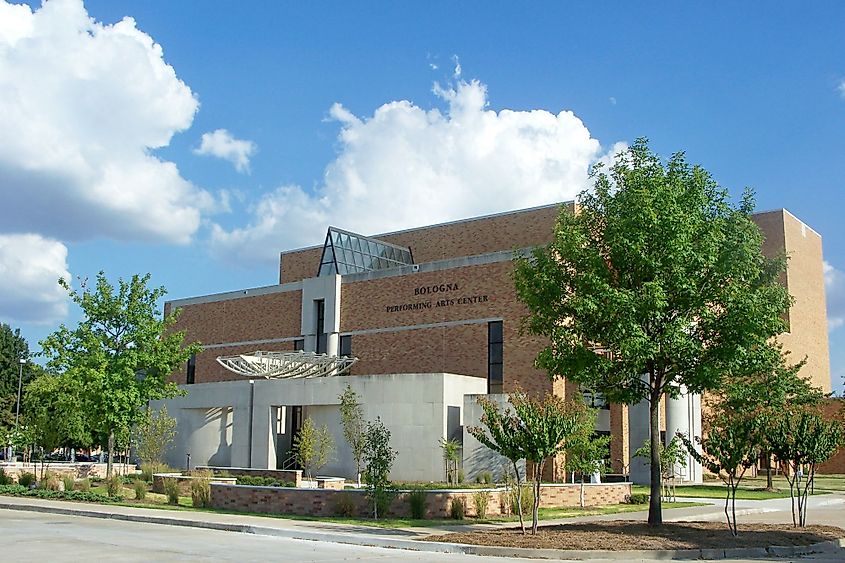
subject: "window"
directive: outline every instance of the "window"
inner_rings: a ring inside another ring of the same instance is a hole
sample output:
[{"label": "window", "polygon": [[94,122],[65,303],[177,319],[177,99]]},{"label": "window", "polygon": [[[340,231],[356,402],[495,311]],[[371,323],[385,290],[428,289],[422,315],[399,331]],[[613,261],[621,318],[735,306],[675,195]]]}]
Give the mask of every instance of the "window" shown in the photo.
[{"label": "window", "polygon": [[503,392],[503,321],[493,321],[488,323],[488,394],[499,394]]},{"label": "window", "polygon": [[587,406],[593,408],[610,410],[610,405],[604,394],[582,387],[581,390],[584,401]]},{"label": "window", "polygon": [[301,339],[295,339],[293,343],[294,349],[294,351],[303,351],[304,349],[304,339],[299,338]]},{"label": "window", "polygon": [[343,356],[352,357],[352,335],[345,335],[340,337],[339,347],[340,345],[339,355]]},{"label": "window", "polygon": [[316,353],[321,354],[325,354],[327,351],[327,335],[325,332],[325,300],[315,300],[316,314],[316,332],[317,338]]},{"label": "window", "polygon": [[342,275],[410,265],[414,263],[410,248],[397,246],[386,242],[341,230],[331,226],[327,232],[318,272],[318,276],[333,275],[338,274]]},{"label": "window", "polygon": [[195,384],[196,359],[196,355],[192,354],[188,360],[187,365],[186,384]]}]

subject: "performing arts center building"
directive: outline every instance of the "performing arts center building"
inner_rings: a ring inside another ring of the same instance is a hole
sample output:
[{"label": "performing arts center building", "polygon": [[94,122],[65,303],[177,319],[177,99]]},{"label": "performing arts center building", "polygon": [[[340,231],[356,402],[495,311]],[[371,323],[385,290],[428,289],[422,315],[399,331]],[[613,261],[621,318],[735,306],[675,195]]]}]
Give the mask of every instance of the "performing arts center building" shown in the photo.
[{"label": "performing arts center building", "polygon": [[[635,480],[648,480],[646,469],[630,456],[648,436],[647,406],[610,404],[564,380],[552,381],[532,364],[545,341],[519,331],[526,309],[516,297],[512,276],[514,254],[550,242],[561,206],[557,204],[384,234],[363,236],[330,226],[323,244],[280,253],[279,284],[167,302],[165,310],[182,309],[177,327],[204,349],[173,377],[188,394],[165,402],[178,421],[178,435],[170,463],[181,467],[190,452],[192,465],[268,468],[290,468],[292,441],[306,418],[328,426],[336,441],[336,453],[320,474],[354,477],[355,466],[341,429],[338,398],[348,384],[358,394],[368,421],[378,416],[392,432],[391,445],[398,453],[392,476],[394,480],[443,480],[442,438],[462,441],[462,464],[467,480],[484,471],[500,473],[505,464],[466,433],[480,418],[477,396],[489,394],[504,403],[507,392],[520,388],[531,393],[553,392],[566,398],[580,393],[599,410],[597,431],[613,436],[607,458],[614,473],[629,472]],[[795,360],[808,356],[803,373],[825,390],[831,389],[820,235],[785,210],[755,214],[754,219],[765,234],[764,253],[789,255],[788,268],[782,280],[796,300],[787,317],[789,331],[780,338]],[[670,437],[678,430],[698,435],[701,424],[701,404],[699,396],[688,395],[665,402],[661,424]],[[691,462],[679,471],[683,480],[700,481],[702,469]],[[563,479],[562,467],[552,467],[553,477]]]}]

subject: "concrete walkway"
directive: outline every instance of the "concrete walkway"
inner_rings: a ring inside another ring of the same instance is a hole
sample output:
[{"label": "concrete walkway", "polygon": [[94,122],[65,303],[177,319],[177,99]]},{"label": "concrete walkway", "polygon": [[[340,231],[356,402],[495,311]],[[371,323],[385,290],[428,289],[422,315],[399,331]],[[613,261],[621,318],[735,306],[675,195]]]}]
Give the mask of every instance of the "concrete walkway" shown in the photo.
[{"label": "concrete walkway", "polygon": [[[49,513],[180,526],[354,545],[455,553],[467,552],[464,547],[451,544],[420,542],[420,538],[433,534],[509,526],[515,524],[480,524],[400,529],[388,529],[357,525],[319,521],[298,520],[260,516],[128,507],[57,501],[20,497],[0,496],[0,509]],[[739,522],[762,522],[791,524],[790,500],[786,498],[760,501],[737,501],[737,514]],[[845,493],[811,496],[808,513],[808,524],[817,523],[845,527]],[[664,521],[702,520],[717,521],[724,519],[723,503],[716,499],[683,499],[719,504],[664,510]],[[643,520],[647,518],[647,510],[640,512],[580,517],[542,521],[543,525],[609,520]]]}]

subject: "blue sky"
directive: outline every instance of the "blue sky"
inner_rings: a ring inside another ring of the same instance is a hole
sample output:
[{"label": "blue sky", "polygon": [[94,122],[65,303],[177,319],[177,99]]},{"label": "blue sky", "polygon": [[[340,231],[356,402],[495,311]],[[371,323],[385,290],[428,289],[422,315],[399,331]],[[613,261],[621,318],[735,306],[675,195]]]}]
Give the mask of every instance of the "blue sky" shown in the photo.
[{"label": "blue sky", "polygon": [[381,3],[145,2],[59,0],[16,6],[0,0],[0,191],[0,320],[20,327],[33,346],[59,324],[78,318],[52,283],[60,275],[91,277],[101,268],[113,277],[148,271],[174,298],[276,283],[278,250],[320,242],[327,223],[369,233],[568,199],[585,187],[587,166],[644,135],[661,155],[683,150],[735,194],[753,186],[760,210],[785,207],[823,235],[827,273],[833,386],[841,390],[845,369],[845,242],[839,161],[845,153],[845,5],[837,3],[682,4],[670,8],[630,3],[616,5],[471,2]]}]

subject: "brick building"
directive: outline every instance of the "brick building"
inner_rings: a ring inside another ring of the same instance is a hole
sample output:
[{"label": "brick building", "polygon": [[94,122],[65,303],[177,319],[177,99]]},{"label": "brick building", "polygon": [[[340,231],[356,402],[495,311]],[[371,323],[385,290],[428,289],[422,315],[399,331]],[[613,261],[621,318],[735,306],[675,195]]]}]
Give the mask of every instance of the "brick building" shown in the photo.
[{"label": "brick building", "polygon": [[[338,458],[324,470],[349,474],[350,457],[338,428],[336,395],[340,382],[362,386],[367,414],[386,419],[410,458],[398,478],[437,478],[438,462],[421,472],[413,472],[421,455],[439,459],[438,438],[467,436],[463,429],[476,415],[474,394],[502,394],[519,387],[535,394],[550,391],[562,395],[580,392],[574,385],[551,380],[532,366],[544,340],[519,333],[520,321],[527,311],[516,297],[511,276],[513,254],[550,242],[560,205],[546,206],[367,237],[330,227],[323,244],[280,253],[279,284],[168,302],[165,310],[182,309],[178,327],[203,345],[203,351],[172,379],[189,390],[188,397],[174,400],[171,407],[187,411],[180,423],[180,450],[190,450],[198,464],[265,466],[285,464],[293,436],[305,415],[325,422],[337,430]],[[830,386],[820,235],[785,210],[757,214],[754,218],[765,234],[764,252],[771,255],[785,252],[791,259],[782,280],[796,300],[788,316],[789,330],[781,339],[796,359],[809,356],[804,373],[826,391]],[[358,358],[345,377],[250,382],[217,359],[248,356],[257,350],[272,352],[303,352]],[[617,471],[627,466],[632,445],[642,443],[629,428],[643,423],[621,405],[608,405],[600,411],[599,430],[614,435],[610,457]],[[429,410],[414,407],[417,393],[420,398],[434,386],[441,390],[428,402]],[[464,463],[469,469],[482,467],[468,458],[478,449],[465,442]],[[277,396],[256,414],[256,393],[261,397]],[[692,403],[679,415],[690,420],[700,415]],[[424,429],[433,432],[424,445],[413,437]],[[183,451],[175,451],[174,458],[184,459]]]}]

